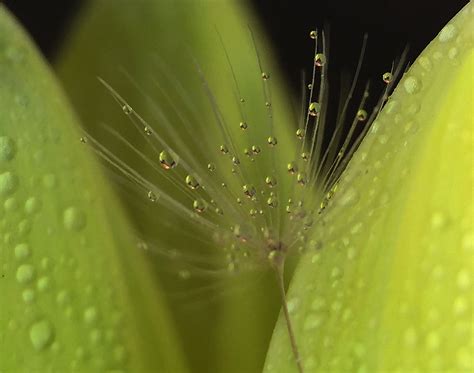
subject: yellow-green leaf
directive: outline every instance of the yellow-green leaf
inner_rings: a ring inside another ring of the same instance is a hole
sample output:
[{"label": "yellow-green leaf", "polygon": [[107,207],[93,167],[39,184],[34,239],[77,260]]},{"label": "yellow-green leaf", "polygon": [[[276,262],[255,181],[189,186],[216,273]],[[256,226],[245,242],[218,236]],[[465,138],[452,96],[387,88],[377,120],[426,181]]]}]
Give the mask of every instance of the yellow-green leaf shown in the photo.
[{"label": "yellow-green leaf", "polygon": [[79,140],[78,123],[49,69],[28,38],[4,8],[0,6],[0,295],[0,371],[5,372],[105,372],[185,371],[182,359],[159,288],[150,278],[148,267],[130,232],[129,225],[87,148]]},{"label": "yellow-green leaf", "polygon": [[[383,371],[412,372],[442,371],[447,372],[473,371],[473,297],[472,286],[474,270],[473,245],[473,89],[474,85],[473,8],[469,3],[439,34],[408,71],[355,155],[344,174],[324,220],[324,226],[315,237],[322,243],[320,252],[312,252],[302,258],[289,292],[289,301],[297,342],[307,372],[328,371],[377,372]],[[280,318],[273,337],[266,364],[266,372],[289,372],[296,371],[284,320]]]}]

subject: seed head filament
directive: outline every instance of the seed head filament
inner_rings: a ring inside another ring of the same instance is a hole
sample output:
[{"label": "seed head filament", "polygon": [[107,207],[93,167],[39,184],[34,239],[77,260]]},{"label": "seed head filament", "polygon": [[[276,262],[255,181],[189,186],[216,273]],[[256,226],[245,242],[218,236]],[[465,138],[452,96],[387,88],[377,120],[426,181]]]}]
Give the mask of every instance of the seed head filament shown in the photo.
[{"label": "seed head filament", "polygon": [[[114,153],[88,133],[81,142],[91,147],[124,181],[142,196],[146,209],[154,211],[157,222],[169,228],[168,234],[182,244],[183,232],[212,249],[212,262],[189,254],[180,256],[192,270],[187,271],[186,278],[198,273],[229,275],[271,267],[275,272],[284,318],[298,372],[303,372],[303,361],[288,308],[284,283],[285,262],[289,256],[315,249],[314,240],[330,215],[338,206],[340,178],[349,161],[388,98],[394,83],[402,70],[404,56],[390,71],[390,79],[384,74],[385,88],[375,107],[369,108],[370,83],[360,84],[360,75],[367,46],[367,35],[363,40],[359,59],[347,95],[340,98],[337,115],[331,114],[328,91],[329,45],[324,32],[310,31],[310,38],[314,43],[311,80],[304,82],[303,88],[309,87],[308,98],[302,102],[301,121],[296,120],[288,133],[279,121],[278,114],[283,104],[272,90],[277,74],[266,66],[258,48],[256,38],[250,30],[250,37],[255,54],[254,65],[245,72],[253,77],[260,93],[256,98],[247,93],[240,81],[241,77],[232,62],[232,51],[228,51],[221,35],[217,32],[228,68],[229,82],[225,82],[236,109],[230,115],[197,60],[191,57],[196,75],[208,104],[208,115],[185,111],[162,90],[158,89],[161,99],[173,113],[165,113],[150,93],[141,88],[125,73],[126,77],[157,114],[151,118],[140,115],[139,110],[105,82],[101,81],[119,107],[128,126],[140,133],[139,140],[131,140],[111,126],[106,126],[107,139],[115,142],[133,157],[125,159]],[[184,88],[178,96],[183,103],[191,102]],[[167,79],[177,82],[181,79],[166,69]],[[280,134],[292,133],[291,139]]]}]

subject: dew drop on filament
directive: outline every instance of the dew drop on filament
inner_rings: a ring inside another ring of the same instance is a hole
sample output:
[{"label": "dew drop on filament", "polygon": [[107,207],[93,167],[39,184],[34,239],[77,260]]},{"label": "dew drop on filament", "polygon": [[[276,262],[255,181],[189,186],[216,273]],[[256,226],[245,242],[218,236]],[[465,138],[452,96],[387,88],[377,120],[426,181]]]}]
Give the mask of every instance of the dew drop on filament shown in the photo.
[{"label": "dew drop on filament", "polygon": [[269,138],[268,136],[267,143],[271,146],[276,146],[278,142],[276,137],[272,136],[270,136]]},{"label": "dew drop on filament", "polygon": [[320,53],[319,53],[315,55],[315,57],[314,62],[316,66],[321,67],[326,63],[326,56],[324,54]]},{"label": "dew drop on filament", "polygon": [[320,111],[320,104],[316,102],[312,102],[309,106],[309,115],[313,116],[314,117],[318,115]]},{"label": "dew drop on filament", "polygon": [[175,168],[177,164],[175,160],[168,151],[164,150],[159,154],[159,158],[160,164],[161,165],[163,169],[168,170]]},{"label": "dew drop on filament", "polygon": [[185,179],[186,184],[189,188],[194,190],[198,188],[199,188],[199,183],[195,177],[191,175],[187,175]]},{"label": "dew drop on filament", "polygon": [[391,82],[393,78],[393,77],[392,73],[388,72],[387,72],[383,74],[382,77],[383,82],[387,84]]},{"label": "dew drop on filament", "polygon": [[207,203],[202,199],[198,199],[193,202],[193,207],[195,211],[199,213],[203,213],[206,209],[207,207]]},{"label": "dew drop on filament", "polygon": [[125,103],[122,107],[123,112],[127,115],[129,115],[133,113],[133,110],[130,105],[126,104]]}]

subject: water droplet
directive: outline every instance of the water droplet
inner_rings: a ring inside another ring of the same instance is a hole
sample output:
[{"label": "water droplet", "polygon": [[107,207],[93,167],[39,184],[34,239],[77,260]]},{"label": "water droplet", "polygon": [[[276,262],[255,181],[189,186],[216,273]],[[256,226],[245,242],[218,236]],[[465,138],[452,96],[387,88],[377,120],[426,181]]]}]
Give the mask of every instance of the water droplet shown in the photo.
[{"label": "water droplet", "polygon": [[350,260],[354,259],[356,257],[357,251],[353,246],[352,246],[348,248],[347,254],[347,258]]},{"label": "water droplet", "polygon": [[256,217],[258,212],[257,210],[252,208],[253,209],[250,209],[249,213],[251,217]]},{"label": "water droplet", "polygon": [[57,295],[56,300],[59,305],[64,305],[70,302],[70,296],[68,292],[64,290],[61,290]]},{"label": "water droplet", "polygon": [[83,316],[84,320],[84,322],[88,324],[92,324],[96,322],[98,318],[98,312],[96,308],[94,307],[88,307],[84,312]]},{"label": "water droplet", "polygon": [[297,175],[297,180],[298,184],[299,184],[303,186],[307,183],[307,177],[305,172],[299,172]]},{"label": "water droplet", "polygon": [[404,126],[404,132],[407,134],[412,134],[416,133],[419,129],[419,127],[418,122],[413,120],[414,121],[408,121]]},{"label": "water droplet", "polygon": [[84,137],[80,137],[80,142],[84,144],[87,144],[88,142],[88,141],[87,137],[83,136]]},{"label": "water droplet", "polygon": [[440,212],[435,212],[431,217],[431,226],[433,229],[437,229],[441,228],[446,225],[447,220],[444,214]]},{"label": "water droplet", "polygon": [[306,229],[310,228],[313,224],[314,220],[312,215],[308,215],[304,217],[303,222],[304,228]]},{"label": "water droplet", "polygon": [[221,153],[224,154],[228,154],[229,152],[229,151],[228,147],[224,144],[219,147],[221,148],[219,148]]},{"label": "water droplet", "polygon": [[302,154],[301,152],[301,157],[304,161],[308,161],[309,157],[309,153],[307,152],[303,152]]},{"label": "water droplet", "polygon": [[276,208],[278,205],[278,199],[274,196],[272,196],[267,199],[267,205],[273,208]]},{"label": "water droplet", "polygon": [[351,187],[343,193],[338,200],[338,204],[345,207],[354,205],[358,202],[360,197],[359,193],[355,188]]},{"label": "water droplet", "polygon": [[4,203],[4,205],[5,211],[10,212],[16,211],[18,208],[18,204],[17,200],[13,197],[9,197],[11,198],[6,199]]},{"label": "water droplet", "polygon": [[255,196],[256,192],[256,190],[254,186],[246,184],[242,188],[245,195],[249,198],[251,198]]},{"label": "water droplet", "polygon": [[453,48],[450,48],[448,52],[448,56],[451,60],[455,60],[457,57],[459,53],[458,49],[455,47],[451,47]]},{"label": "water droplet", "polygon": [[419,56],[418,62],[424,69],[425,70],[429,72],[432,68],[432,64],[429,58],[425,56],[421,56],[420,58]]},{"label": "water droplet", "polygon": [[147,193],[147,197],[150,201],[154,203],[155,202],[157,201],[159,197],[152,191],[148,191]]},{"label": "water droplet", "polygon": [[206,210],[207,206],[207,202],[202,199],[196,199],[193,203],[193,207],[195,211],[199,213],[203,213]]},{"label": "water droplet", "polygon": [[87,221],[85,213],[80,210],[79,208],[75,207],[69,207],[64,211],[63,216],[63,223],[66,229],[71,231],[75,231],[77,232],[82,230],[86,225]]},{"label": "water droplet", "polygon": [[384,83],[388,84],[392,81],[393,77],[392,73],[388,72],[386,72],[382,75],[382,79]]},{"label": "water droplet", "polygon": [[310,31],[309,35],[312,40],[313,38],[313,40],[317,38],[317,31],[315,30],[311,30],[313,31]]},{"label": "water droplet", "polygon": [[323,318],[321,315],[310,314],[305,319],[303,327],[305,331],[309,331],[317,328],[322,324]]},{"label": "water droplet", "polygon": [[22,298],[25,303],[30,304],[34,302],[35,298],[35,294],[34,290],[30,289],[25,289],[22,293]]},{"label": "water droplet", "polygon": [[0,136],[0,162],[3,162],[10,161],[15,157],[16,151],[16,147],[14,142],[11,138],[4,136]]},{"label": "water droplet", "polygon": [[198,188],[199,188],[200,184],[199,183],[195,177],[190,175],[187,175],[185,181],[187,185],[190,189],[194,190]]},{"label": "water droplet", "polygon": [[314,61],[315,65],[319,67],[322,67],[326,62],[326,56],[322,53],[317,53],[315,56]]},{"label": "water droplet", "polygon": [[296,131],[296,135],[298,139],[303,139],[305,135],[305,130],[303,129],[299,129]]},{"label": "water droplet", "polygon": [[0,197],[5,197],[15,192],[18,186],[18,179],[12,172],[8,171],[1,174],[0,175]]},{"label": "water droplet", "polygon": [[309,115],[313,116],[317,116],[319,114],[320,110],[320,104],[316,102],[311,102],[309,106]]},{"label": "water droplet", "polygon": [[25,203],[25,212],[28,214],[33,214],[39,211],[41,207],[41,204],[38,199],[34,197],[31,197],[27,199]]},{"label": "water droplet", "polygon": [[177,163],[173,156],[168,151],[164,150],[159,154],[159,160],[160,164],[163,169],[168,170],[175,168],[177,165]]},{"label": "water droplet", "polygon": [[114,348],[113,353],[114,360],[119,363],[121,363],[125,361],[127,357],[126,349],[121,345],[119,345]]},{"label": "water droplet", "polygon": [[366,121],[367,119],[368,114],[367,114],[366,110],[362,109],[359,109],[356,115],[358,121]]},{"label": "water droplet", "polygon": [[272,136],[271,136],[267,138],[267,141],[268,145],[273,146],[277,145],[278,142],[276,137]]},{"label": "water droplet", "polygon": [[307,88],[310,90],[312,90],[313,86],[311,83],[307,85]]},{"label": "water droplet", "polygon": [[341,278],[343,274],[342,270],[338,267],[334,267],[331,271],[331,278],[336,279],[337,279]]},{"label": "water droplet", "polygon": [[469,270],[463,269],[459,271],[457,277],[457,283],[458,287],[462,290],[467,290],[470,286],[471,282]]},{"label": "water droplet", "polygon": [[131,106],[127,104],[124,104],[122,107],[123,112],[127,115],[129,115],[133,113],[133,110]]},{"label": "water droplet", "polygon": [[20,236],[23,236],[27,234],[31,231],[31,224],[28,220],[24,219],[18,225],[18,232]]},{"label": "water droplet", "polygon": [[23,260],[29,257],[31,253],[30,252],[29,246],[25,243],[19,243],[14,249],[15,257],[19,260]]},{"label": "water droplet", "polygon": [[287,165],[287,169],[290,174],[295,174],[298,170],[298,168],[295,162],[289,162]]},{"label": "water droplet", "polygon": [[421,89],[422,85],[420,80],[418,78],[411,76],[407,76],[403,81],[403,85],[405,89],[405,91],[409,94],[414,94],[418,93]]},{"label": "water droplet", "polygon": [[34,279],[35,275],[34,267],[32,265],[28,264],[24,264],[19,266],[16,272],[16,277],[17,281],[21,284],[25,284],[30,282]]},{"label": "water droplet", "polygon": [[39,278],[37,282],[37,286],[38,290],[42,291],[46,291],[49,287],[50,283],[49,278],[46,276],[42,276],[44,277]]},{"label": "water droplet", "polygon": [[152,133],[152,129],[148,126],[145,126],[143,129],[145,134],[149,136],[151,136],[153,132]]},{"label": "water droplet", "polygon": [[438,40],[443,43],[448,41],[452,39],[456,36],[457,32],[457,29],[455,25],[451,24],[447,24],[440,32],[438,36]]},{"label": "water droplet", "polygon": [[274,188],[277,184],[277,181],[275,177],[273,176],[267,176],[265,180],[266,185],[272,188],[273,186]]},{"label": "water droplet", "polygon": [[469,306],[467,300],[463,297],[459,296],[454,300],[453,307],[453,313],[456,315],[461,315],[465,313],[468,310]]},{"label": "water droplet", "polygon": [[248,124],[245,122],[240,122],[239,125],[240,129],[245,130],[248,128]]},{"label": "water droplet", "polygon": [[232,158],[232,163],[235,165],[239,165],[240,163],[240,161],[238,157],[234,156]]},{"label": "water droplet", "polygon": [[300,302],[299,298],[293,298],[289,300],[288,301],[287,306],[289,314],[290,313],[294,313],[297,309],[300,303]]},{"label": "water droplet", "polygon": [[261,76],[263,80],[267,80],[271,77],[270,76],[267,72],[263,72],[262,71]]},{"label": "water droplet", "polygon": [[252,149],[252,153],[255,155],[258,155],[261,151],[260,147],[259,147],[255,145],[254,145],[250,148]]},{"label": "water droplet", "polygon": [[213,163],[209,163],[207,166],[208,170],[211,172],[215,171],[216,168],[214,164]]},{"label": "water droplet", "polygon": [[439,335],[439,334],[434,331],[432,331],[427,334],[426,341],[425,341],[427,349],[432,350],[433,350],[437,349],[440,345],[441,341]]},{"label": "water droplet", "polygon": [[48,321],[44,320],[41,320],[34,323],[30,328],[29,334],[31,343],[35,349],[39,351],[43,350],[49,346],[53,342],[54,338],[54,332],[52,324]]},{"label": "water droplet", "polygon": [[465,234],[462,239],[462,246],[464,250],[469,251],[473,249],[474,245],[474,232],[469,232]]}]

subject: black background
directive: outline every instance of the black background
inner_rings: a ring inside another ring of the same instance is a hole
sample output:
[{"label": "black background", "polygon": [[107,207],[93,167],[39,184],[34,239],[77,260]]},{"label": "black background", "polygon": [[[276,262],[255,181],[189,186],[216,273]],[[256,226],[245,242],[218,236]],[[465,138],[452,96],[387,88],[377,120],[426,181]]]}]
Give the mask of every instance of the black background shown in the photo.
[{"label": "black background", "polygon": [[[378,73],[389,69],[391,63],[407,44],[410,45],[409,62],[413,60],[436,35],[443,26],[466,4],[468,0],[451,0],[447,1],[431,0],[315,0],[311,1],[271,0],[247,0],[254,9],[270,37],[289,82],[298,90],[301,85],[301,68],[311,68],[312,54],[312,45],[308,37],[309,30],[329,24],[331,45],[330,61],[335,70],[352,66],[357,60],[363,35],[366,31],[369,35],[369,46],[366,58],[366,67]],[[76,0],[6,0],[5,3],[29,31],[45,55],[52,61],[70,22],[84,1]]]}]

